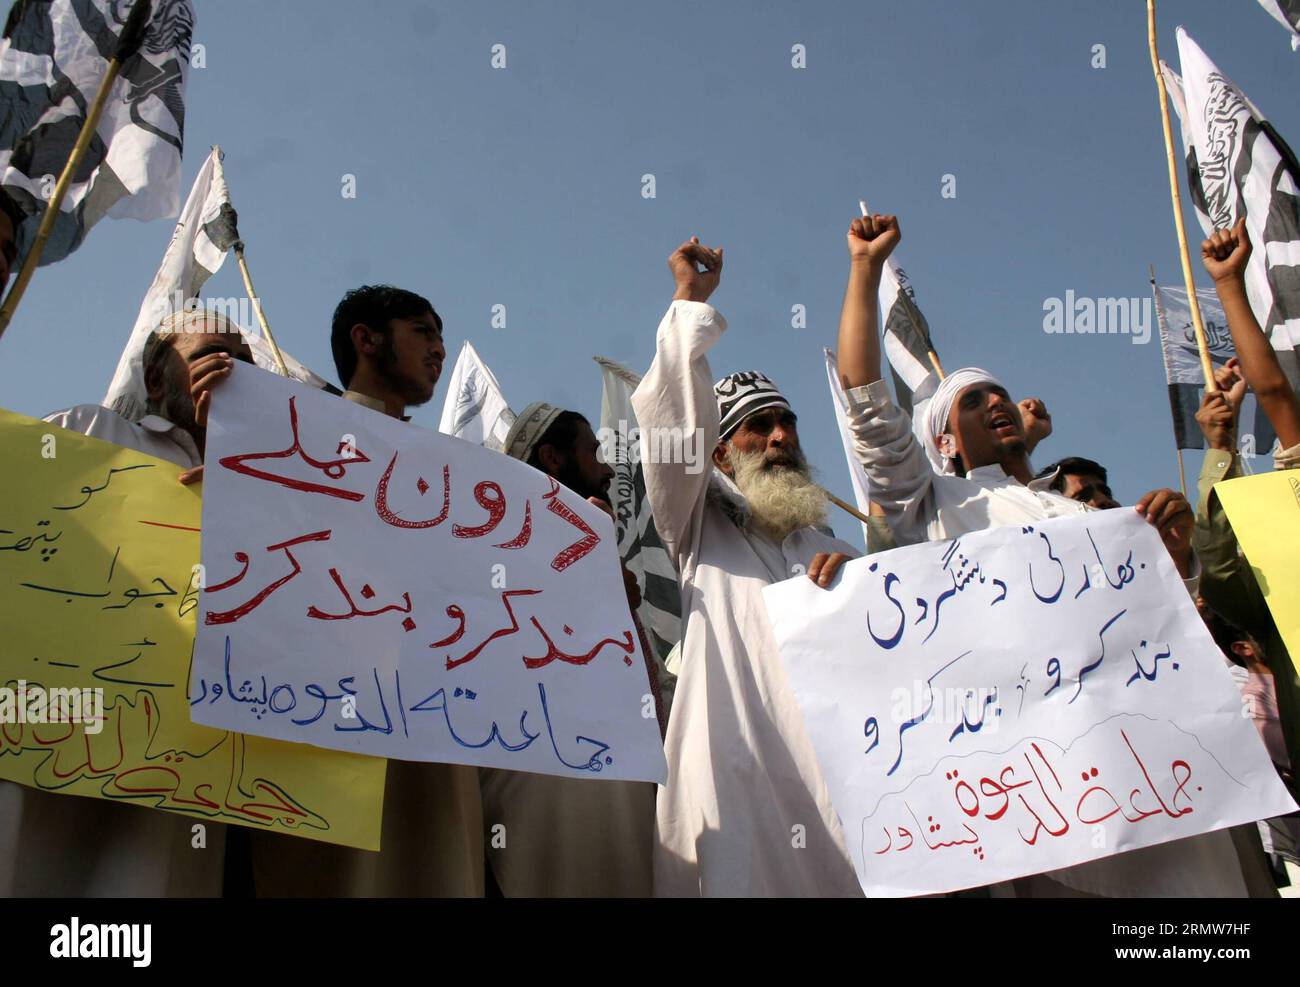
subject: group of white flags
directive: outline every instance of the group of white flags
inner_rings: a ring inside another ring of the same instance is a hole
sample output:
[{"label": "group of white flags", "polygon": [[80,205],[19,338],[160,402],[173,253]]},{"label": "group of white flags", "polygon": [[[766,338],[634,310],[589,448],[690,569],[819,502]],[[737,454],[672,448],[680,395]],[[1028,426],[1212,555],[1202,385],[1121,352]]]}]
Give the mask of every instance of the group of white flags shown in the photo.
[{"label": "group of white flags", "polygon": [[[1177,31],[1182,77],[1161,64],[1174,109],[1180,120],[1192,203],[1204,233],[1231,227],[1244,215],[1253,250],[1246,274],[1247,293],[1253,313],[1268,337],[1293,388],[1300,388],[1300,218],[1300,167],[1292,151],[1242,91],[1216,67],[1185,30]],[[1174,327],[1162,332],[1171,402],[1180,448],[1200,448],[1199,433],[1186,427],[1186,414],[1189,392],[1176,390],[1177,385],[1192,383],[1175,370],[1183,364],[1176,343],[1182,332]],[[1254,432],[1256,450],[1263,454],[1274,444],[1274,434],[1265,416],[1257,413]],[[1177,304],[1166,294],[1163,300],[1171,305],[1166,322],[1179,322]],[[1232,355],[1229,338],[1226,350],[1219,346],[1224,358]],[[1223,325],[1221,308],[1207,309],[1218,313],[1219,325]]]},{"label": "group of white flags", "polygon": [[[30,248],[56,177],[62,172],[120,40],[131,9],[148,0],[57,0],[14,4],[0,46],[0,185],[24,216],[16,232],[18,263],[22,262]],[[79,246],[90,228],[105,215],[151,220],[177,214],[179,199],[185,92],[195,14],[190,0],[155,0],[148,26],[138,50],[123,62],[86,155],[67,192],[40,261],[42,265],[60,261]]]}]

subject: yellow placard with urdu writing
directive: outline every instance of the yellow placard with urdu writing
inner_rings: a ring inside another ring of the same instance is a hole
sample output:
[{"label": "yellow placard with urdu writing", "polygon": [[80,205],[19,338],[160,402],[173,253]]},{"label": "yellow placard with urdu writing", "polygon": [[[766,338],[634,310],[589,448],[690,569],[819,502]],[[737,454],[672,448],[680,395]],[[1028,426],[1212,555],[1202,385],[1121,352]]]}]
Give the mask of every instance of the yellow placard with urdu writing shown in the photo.
[{"label": "yellow placard with urdu writing", "polygon": [[1293,661],[1300,667],[1300,470],[1293,469],[1234,479],[1216,484],[1214,488],[1261,589],[1274,620]]},{"label": "yellow placard with urdu writing", "polygon": [[190,718],[189,675],[201,578],[199,490],[177,483],[180,466],[0,409],[0,688],[0,777],[45,791],[104,799],[366,849],[379,849],[385,760],[194,725]]}]

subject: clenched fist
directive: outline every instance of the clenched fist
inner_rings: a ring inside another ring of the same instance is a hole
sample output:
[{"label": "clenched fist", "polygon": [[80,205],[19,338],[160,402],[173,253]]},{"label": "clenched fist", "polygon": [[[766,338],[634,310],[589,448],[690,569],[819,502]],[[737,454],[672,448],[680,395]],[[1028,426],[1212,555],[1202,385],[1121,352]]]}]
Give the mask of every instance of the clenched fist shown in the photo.
[{"label": "clenched fist", "polygon": [[883,269],[886,260],[901,239],[901,232],[896,216],[876,214],[853,219],[847,235],[847,242],[851,263],[864,266],[873,271],[878,272]]},{"label": "clenched fist", "polygon": [[1246,222],[1243,216],[1231,230],[1217,230],[1201,244],[1203,265],[1216,283],[1243,278],[1252,250],[1246,229]]},{"label": "clenched fist", "polygon": [[1021,400],[1018,404],[1024,426],[1026,451],[1032,453],[1037,444],[1052,434],[1052,421],[1043,401],[1038,398],[1027,398]]},{"label": "clenched fist", "polygon": [[723,264],[723,248],[712,249],[701,244],[698,237],[693,237],[673,251],[668,260],[668,265],[676,284],[674,299],[706,302],[718,285]]}]

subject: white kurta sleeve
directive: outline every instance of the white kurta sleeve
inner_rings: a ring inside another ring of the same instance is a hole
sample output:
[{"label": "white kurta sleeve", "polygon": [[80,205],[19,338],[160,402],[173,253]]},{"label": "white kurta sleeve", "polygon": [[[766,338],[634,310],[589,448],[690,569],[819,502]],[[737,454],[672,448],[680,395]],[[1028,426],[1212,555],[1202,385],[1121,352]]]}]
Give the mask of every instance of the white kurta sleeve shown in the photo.
[{"label": "white kurta sleeve", "polygon": [[934,514],[933,468],[913,432],[910,417],[893,403],[884,380],[877,380],[871,384],[846,391],[848,421],[855,454],[868,476],[871,500],[884,510],[886,519],[901,545],[928,540],[927,523]]},{"label": "white kurta sleeve", "polygon": [[[658,531],[669,555],[680,572],[690,546],[691,528],[701,509],[712,470],[711,456],[719,436],[719,420],[707,354],[726,328],[726,320],[709,304],[675,299],[658,327],[655,359],[631,398],[641,435],[642,460],[647,494]],[[697,452],[695,463],[685,463],[686,456],[646,455],[651,452],[684,448],[667,439],[676,434]]]}]

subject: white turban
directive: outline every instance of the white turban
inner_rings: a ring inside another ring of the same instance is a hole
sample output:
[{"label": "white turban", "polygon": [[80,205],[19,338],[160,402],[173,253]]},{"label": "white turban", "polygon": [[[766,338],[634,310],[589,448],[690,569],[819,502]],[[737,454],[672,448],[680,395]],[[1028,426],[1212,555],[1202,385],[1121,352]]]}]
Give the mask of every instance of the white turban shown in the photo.
[{"label": "white turban", "polygon": [[984,370],[972,367],[959,369],[947,375],[939,385],[924,411],[924,436],[932,456],[937,454],[942,463],[943,473],[953,473],[954,469],[951,459],[943,454],[939,446],[939,437],[949,431],[948,423],[951,408],[962,391],[971,386],[985,384],[1003,387],[1002,383]]}]

